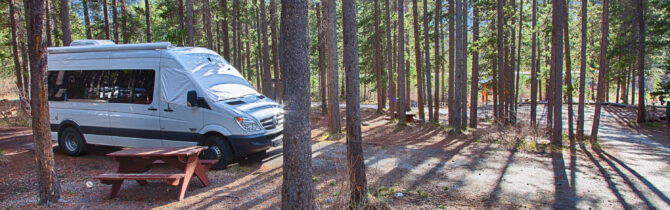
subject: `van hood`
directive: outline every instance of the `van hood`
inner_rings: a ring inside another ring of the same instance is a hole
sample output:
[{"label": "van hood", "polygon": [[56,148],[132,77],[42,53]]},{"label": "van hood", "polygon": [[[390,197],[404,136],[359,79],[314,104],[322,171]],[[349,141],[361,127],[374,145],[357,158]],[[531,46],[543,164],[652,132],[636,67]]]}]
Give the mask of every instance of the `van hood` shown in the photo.
[{"label": "van hood", "polygon": [[283,113],[280,105],[271,99],[259,94],[255,94],[246,96],[222,101],[217,103],[224,103],[227,105],[232,107],[238,111],[249,114],[258,120],[261,121],[265,119],[280,115]]}]

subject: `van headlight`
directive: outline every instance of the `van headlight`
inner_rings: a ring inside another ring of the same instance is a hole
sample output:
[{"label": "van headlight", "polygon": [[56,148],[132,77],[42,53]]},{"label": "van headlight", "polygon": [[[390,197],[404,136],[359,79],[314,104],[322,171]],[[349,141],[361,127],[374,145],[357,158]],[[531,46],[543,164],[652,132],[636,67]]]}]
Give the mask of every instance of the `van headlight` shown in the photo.
[{"label": "van headlight", "polygon": [[258,131],[261,130],[261,126],[254,120],[250,118],[244,117],[234,117],[235,121],[237,122],[239,126],[248,132]]}]

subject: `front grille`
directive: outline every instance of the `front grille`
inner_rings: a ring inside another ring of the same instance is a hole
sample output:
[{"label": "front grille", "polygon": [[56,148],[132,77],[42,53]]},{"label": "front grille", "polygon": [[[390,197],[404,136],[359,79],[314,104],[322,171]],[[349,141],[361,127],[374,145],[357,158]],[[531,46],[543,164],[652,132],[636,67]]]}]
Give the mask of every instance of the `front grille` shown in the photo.
[{"label": "front grille", "polygon": [[[284,116],[282,115],[275,115],[277,116],[273,116],[266,118],[265,118],[260,121],[263,127],[267,130],[271,130],[284,123]],[[276,121],[276,125],[275,122],[275,120]],[[276,117],[276,120],[275,119]]]}]

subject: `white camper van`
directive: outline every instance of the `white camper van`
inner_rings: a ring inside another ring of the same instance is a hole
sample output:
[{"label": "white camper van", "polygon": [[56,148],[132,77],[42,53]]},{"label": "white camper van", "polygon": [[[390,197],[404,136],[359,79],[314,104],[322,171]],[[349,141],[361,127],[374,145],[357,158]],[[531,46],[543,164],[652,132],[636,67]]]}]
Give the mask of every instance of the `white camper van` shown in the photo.
[{"label": "white camper van", "polygon": [[72,46],[48,48],[48,96],[52,139],[57,141],[64,152],[70,155],[80,155],[90,148],[86,145],[104,145],[124,147],[159,147],[204,145],[209,147],[200,157],[206,159],[219,159],[214,169],[225,168],[233,159],[260,152],[281,144],[284,118],[280,105],[257,92],[240,74],[236,69],[215,52],[204,48],[174,47],[169,43],[125,44],[115,44],[109,41],[89,40],[73,41]]}]

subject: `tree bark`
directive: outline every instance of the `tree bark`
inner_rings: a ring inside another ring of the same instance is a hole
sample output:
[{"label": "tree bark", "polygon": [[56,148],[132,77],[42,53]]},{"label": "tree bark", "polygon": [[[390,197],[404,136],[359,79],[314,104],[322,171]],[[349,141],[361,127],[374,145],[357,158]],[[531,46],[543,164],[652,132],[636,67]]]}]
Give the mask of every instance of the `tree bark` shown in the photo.
[{"label": "tree bark", "polygon": [[416,75],[417,85],[417,99],[418,105],[419,119],[425,120],[423,96],[423,83],[422,66],[421,51],[420,47],[421,45],[420,36],[420,32],[418,5],[418,0],[413,0],[412,12],[413,14],[413,20],[414,42],[415,42],[414,47]]},{"label": "tree bark", "polygon": [[[207,41],[207,45],[208,49],[213,49],[214,44],[211,27],[212,28],[211,20],[210,3],[210,1],[208,0],[203,0],[203,7],[206,18],[205,19],[204,26],[206,34]],[[146,0],[144,1],[148,1],[150,0]]]},{"label": "tree bark", "polygon": [[[503,0],[497,0],[497,21],[496,19],[497,27],[497,34],[496,32],[497,40],[497,64],[498,83],[497,81],[498,102],[503,104],[503,93],[505,92],[502,85],[506,82],[502,78],[505,66],[504,58],[503,39]],[[502,119],[505,114],[501,113],[502,107],[499,103],[498,108],[498,114],[496,120],[506,122],[506,120]]]},{"label": "tree bark", "polygon": [[[193,7],[193,0],[186,0],[187,14],[186,20],[187,24],[187,37],[189,46],[194,47],[195,45],[194,30],[194,26]],[[125,39],[125,33],[124,35],[124,41]]]},{"label": "tree bark", "polygon": [[271,98],[275,98],[274,94],[273,87],[272,75],[270,67],[270,61],[269,48],[267,26],[267,21],[265,9],[265,0],[260,0],[260,12],[261,16],[260,19],[262,39],[263,68],[262,89],[263,94]]},{"label": "tree bark", "polygon": [[391,29],[392,31],[391,22],[391,4],[389,4],[389,0],[384,0],[385,7],[386,11],[385,23],[386,31],[386,63],[388,66],[388,72],[389,106],[389,115],[393,120],[395,117],[395,87],[393,77],[393,47],[391,39]]},{"label": "tree bark", "polygon": [[220,7],[222,8],[223,12],[222,24],[223,36],[223,54],[225,59],[229,61],[230,61],[230,48],[229,37],[228,20],[229,14],[227,6],[227,0],[220,0]]},{"label": "tree bark", "polygon": [[424,37],[423,36],[424,43],[425,63],[426,71],[425,69],[426,92],[427,101],[428,109],[428,118],[429,122],[434,122],[433,109],[433,99],[431,95],[432,92],[431,87],[431,70],[430,55],[429,50],[430,52],[430,46],[429,44],[430,40],[428,31],[429,31],[428,23],[429,21],[429,17],[428,15],[429,11],[427,6],[428,4],[427,0],[423,0],[423,15],[424,15],[423,19]]},{"label": "tree bark", "polygon": [[15,70],[16,81],[17,89],[19,94],[20,106],[20,113],[24,115],[27,114],[27,95],[28,91],[25,90],[24,85],[23,75],[21,65],[19,58],[21,57],[19,53],[19,48],[17,40],[17,26],[15,17],[15,5],[14,0],[9,0],[10,23],[11,31],[10,30],[11,36],[11,41],[13,58]]},{"label": "tree bark", "polygon": [[537,18],[537,0],[532,0],[532,37],[531,74],[531,96],[530,119],[530,124],[534,129],[537,125],[537,105],[538,85],[537,72],[539,71],[538,67],[537,50],[538,46],[537,45],[537,34],[536,30]]},{"label": "tree bark", "polygon": [[343,27],[343,52],[344,56],[343,58],[346,80],[346,107],[347,151],[347,166],[349,170],[350,202],[350,206],[356,206],[366,203],[367,189],[364,159],[362,143],[359,86],[360,82],[359,77],[357,32],[356,9],[355,0],[343,0],[342,5],[342,9],[343,17],[342,21]]},{"label": "tree bark", "polygon": [[[146,28],[147,42],[150,43],[152,42],[151,25],[151,11],[150,9],[151,5],[150,0],[145,0],[145,14]],[[208,17],[208,18],[205,19],[209,19],[209,0],[204,0],[204,5],[206,13]],[[209,26],[208,29],[208,38],[209,42],[207,43],[211,43],[211,30]],[[212,49],[211,44],[208,49]]]},{"label": "tree bark", "polygon": [[327,102],[326,86],[327,88],[326,68],[325,45],[324,41],[325,37],[323,22],[324,21],[321,16],[321,12],[323,9],[322,3],[316,3],[315,7],[317,31],[318,58],[319,76],[320,94],[321,104],[321,114],[327,115],[328,111],[327,106],[328,100]]},{"label": "tree bark", "polygon": [[72,41],[71,36],[70,24],[69,9],[69,1],[67,0],[60,0],[60,8],[61,26],[62,34],[63,46],[69,46]]},{"label": "tree bark", "polygon": [[278,46],[281,44],[278,42],[278,38],[277,34],[278,32],[277,25],[278,23],[276,11],[277,9],[277,5],[276,0],[270,0],[270,12],[271,24],[270,24],[272,44],[272,57],[273,69],[275,77],[274,81],[276,85],[274,89],[275,95],[274,93],[276,101],[281,101],[281,92],[282,86],[280,81],[281,79],[280,75],[278,51]]},{"label": "tree bark", "polygon": [[647,122],[646,106],[645,101],[645,71],[644,67],[645,43],[645,35],[644,4],[644,0],[636,0],[637,11],[636,12],[639,30],[639,36],[637,41],[638,47],[637,67],[638,71],[638,84],[639,88],[638,95],[638,104],[637,123]]},{"label": "tree bark", "polygon": [[[123,42],[124,44],[128,44],[130,42],[130,38],[128,34],[127,33],[127,28],[126,13],[126,9],[125,0],[119,0],[120,2],[120,8],[121,28],[121,34],[123,37]],[[191,11],[192,9],[192,0],[191,1]],[[192,21],[191,24],[192,25],[193,25]]]},{"label": "tree bark", "polygon": [[325,35],[326,53],[325,51],[326,64],[328,69],[327,73],[328,81],[327,80],[328,88],[328,92],[327,96],[328,102],[328,125],[330,133],[334,134],[336,133],[340,133],[341,129],[339,108],[338,67],[337,42],[336,19],[336,6],[334,0],[327,0],[323,1],[324,6]]},{"label": "tree bark", "polygon": [[596,101],[590,139],[591,146],[597,144],[597,137],[600,120],[602,102],[605,96],[606,88],[606,78],[608,78],[609,66],[609,62],[607,58],[607,51],[609,28],[609,0],[603,0],[602,8],[601,23],[601,42],[600,59],[598,80]]},{"label": "tree bark", "polygon": [[[113,24],[114,42],[118,44],[119,42],[119,37],[118,30],[119,25],[118,23],[118,19],[117,8],[118,10],[117,4],[117,0],[112,0],[112,8]],[[107,21],[106,34],[106,39],[110,39],[108,23],[108,19]]]},{"label": "tree bark", "polygon": [[[38,204],[49,204],[58,202],[61,191],[60,185],[56,171],[51,136],[49,129],[49,108],[47,104],[47,90],[45,77],[47,68],[47,51],[46,40],[44,40],[45,26],[44,0],[26,0],[27,33],[30,62],[31,76],[31,106],[34,152],[37,172],[38,186]],[[68,1],[62,0],[66,5]],[[67,10],[61,10],[68,14]]]},{"label": "tree bark", "polygon": [[[443,57],[440,53],[440,46],[441,34],[440,36],[441,28],[441,18],[442,0],[437,0],[435,10],[435,19],[434,23],[435,27],[434,36],[435,69],[435,82],[434,103],[434,114],[433,118],[434,122],[439,122],[440,97],[441,96],[440,92],[444,93],[444,80],[442,80],[442,85],[440,88],[440,79],[444,77],[440,77],[440,70],[442,70],[443,61],[442,57]],[[450,56],[451,61],[451,57],[452,53]]]},{"label": "tree bark", "polygon": [[552,25],[553,26],[552,31],[552,67],[554,71],[552,82],[552,94],[553,98],[552,102],[553,108],[553,128],[551,138],[551,142],[558,145],[562,144],[562,85],[563,51],[563,34],[564,16],[566,13],[562,10],[566,9],[564,0],[553,0]]},{"label": "tree bark", "polygon": [[521,56],[522,41],[523,15],[523,0],[520,0],[519,10],[520,8],[519,17],[519,22],[518,43],[517,48],[516,69],[516,77],[515,81],[516,83],[515,88],[514,105],[515,119],[516,119],[518,111],[518,105],[520,102],[518,97],[519,95],[520,76]]},{"label": "tree bark", "polygon": [[405,60],[404,55],[405,48],[404,27],[404,0],[398,0],[398,62],[398,93],[398,109],[399,125],[406,125],[406,108],[405,110],[406,102],[406,95],[401,92],[405,90],[405,66],[403,65]]},{"label": "tree bark", "polygon": [[569,17],[569,9],[567,4],[565,4],[563,9],[565,14],[563,19],[564,45],[565,56],[566,74],[565,82],[567,86],[567,92],[566,92],[568,111],[568,135],[570,140],[573,141],[575,140],[573,127],[574,123],[573,115],[574,117],[572,93],[574,89],[572,83],[571,63],[570,48],[569,25],[567,17]]},{"label": "tree bark", "polygon": [[50,18],[50,7],[49,0],[45,0],[45,11],[46,29],[47,46],[50,47],[54,46],[53,45],[52,40],[52,34],[51,30],[52,30]]},{"label": "tree bark", "polygon": [[283,165],[282,202],[282,209],[313,209],[314,201],[311,158],[312,154],[310,140],[310,84],[308,23],[308,0],[282,0],[281,23],[281,34],[280,59],[282,72],[287,93],[285,93],[285,112],[287,123],[284,128]]},{"label": "tree bark", "polygon": [[[475,49],[472,53],[472,73],[471,80],[470,115],[470,122],[469,126],[473,128],[477,128],[477,116],[478,96],[479,88],[478,90],[479,80],[479,52]],[[477,43],[479,40],[479,5],[477,5],[478,1],[475,0],[473,6],[473,43]]]},{"label": "tree bark", "polygon": [[585,100],[586,68],[586,64],[587,56],[586,58],[587,36],[587,4],[588,4],[587,0],[581,0],[581,41],[580,64],[580,78],[578,110],[576,134],[578,140],[584,140],[584,118]]},{"label": "tree bark", "polygon": [[84,20],[85,24],[86,32],[87,39],[92,39],[90,24],[89,13],[88,5],[87,0],[82,0],[82,3],[84,15]]},{"label": "tree bark", "polygon": [[376,75],[376,83],[377,105],[377,112],[379,113],[383,112],[384,105],[383,96],[382,74],[383,70],[383,56],[381,47],[382,45],[381,41],[382,35],[380,28],[381,23],[380,16],[381,16],[380,11],[380,7],[379,0],[374,0],[374,46],[375,60],[374,67]]},{"label": "tree bark", "polygon": [[[102,0],[103,6],[103,10],[104,26],[105,38],[109,40],[110,38],[109,22],[108,11],[108,1],[106,0]],[[113,0],[113,4],[112,4],[114,16],[116,14],[116,0]],[[114,17],[114,24],[116,24],[116,18]],[[84,0],[81,1],[84,2]]]},{"label": "tree bark", "polygon": [[456,48],[454,76],[453,80],[454,82],[453,87],[459,89],[457,90],[452,88],[453,97],[450,106],[450,111],[454,111],[452,115],[453,120],[451,124],[454,128],[456,132],[460,132],[463,129],[462,124],[462,118],[461,111],[463,103],[462,98],[462,93],[461,89],[466,85],[464,83],[466,78],[464,78],[465,72],[464,60],[464,56],[463,29],[463,4],[462,0],[455,0],[455,41],[456,39],[455,48]]},{"label": "tree bark", "polygon": [[455,112],[453,108],[454,100],[455,77],[455,54],[456,42],[454,32],[455,34],[455,25],[454,27],[455,21],[455,0],[449,0],[448,16],[449,22],[449,56],[449,67],[448,78],[449,76],[448,85],[447,101],[448,113],[448,121],[449,125],[453,126],[455,122],[454,123],[455,117]]}]

